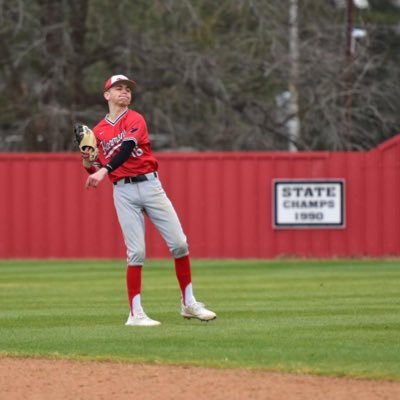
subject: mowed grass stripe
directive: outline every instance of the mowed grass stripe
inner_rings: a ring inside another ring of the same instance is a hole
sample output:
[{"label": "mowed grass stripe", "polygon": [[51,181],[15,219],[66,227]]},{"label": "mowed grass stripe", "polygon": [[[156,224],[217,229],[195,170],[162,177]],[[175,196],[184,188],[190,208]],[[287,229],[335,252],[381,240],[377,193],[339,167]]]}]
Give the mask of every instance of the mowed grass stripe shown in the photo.
[{"label": "mowed grass stripe", "polygon": [[125,286],[125,266],[123,260],[75,260],[69,261],[43,260],[2,260],[0,264],[0,354],[11,355],[120,360],[138,362],[197,365],[230,368],[239,367],[330,375],[400,379],[400,347],[399,343],[400,323],[400,260],[206,260],[194,260],[193,265],[193,277],[196,296],[218,313],[218,320],[208,323],[182,319],[179,314],[179,290],[171,260],[149,260],[143,272],[143,303],[148,314],[163,323],[159,328],[133,328],[124,326],[128,310]]}]

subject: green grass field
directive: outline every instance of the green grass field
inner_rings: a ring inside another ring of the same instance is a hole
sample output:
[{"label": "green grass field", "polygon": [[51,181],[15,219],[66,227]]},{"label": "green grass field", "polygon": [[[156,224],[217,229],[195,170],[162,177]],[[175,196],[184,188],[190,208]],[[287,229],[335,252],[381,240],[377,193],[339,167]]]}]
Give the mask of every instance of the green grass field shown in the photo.
[{"label": "green grass field", "polygon": [[125,264],[123,260],[101,261],[14,261],[2,260],[0,264],[0,355],[25,356],[39,356],[55,358],[110,360],[233,368],[239,367],[278,371],[400,380],[400,260],[335,260],[327,261],[267,260],[193,261],[193,280],[196,297],[218,313],[217,320],[207,323],[194,320],[184,320],[179,314],[179,290],[171,260],[148,260],[143,273],[142,302],[147,313],[153,318],[162,321],[162,326],[149,328],[124,326],[128,311],[125,283]]}]

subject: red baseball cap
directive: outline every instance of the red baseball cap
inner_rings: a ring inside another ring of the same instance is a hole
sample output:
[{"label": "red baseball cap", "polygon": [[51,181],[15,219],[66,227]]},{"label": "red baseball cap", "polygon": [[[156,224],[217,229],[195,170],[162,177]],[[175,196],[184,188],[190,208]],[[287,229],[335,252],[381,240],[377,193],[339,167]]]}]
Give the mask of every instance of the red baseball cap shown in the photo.
[{"label": "red baseball cap", "polygon": [[118,82],[124,83],[127,85],[133,90],[136,84],[136,82],[123,75],[112,75],[106,82],[104,88],[104,92],[108,90],[115,84]]}]

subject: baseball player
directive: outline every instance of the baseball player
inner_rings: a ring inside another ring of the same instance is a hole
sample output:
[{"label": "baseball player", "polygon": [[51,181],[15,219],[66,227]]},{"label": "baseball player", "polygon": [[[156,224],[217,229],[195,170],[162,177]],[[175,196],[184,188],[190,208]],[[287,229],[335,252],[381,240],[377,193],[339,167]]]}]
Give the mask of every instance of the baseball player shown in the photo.
[{"label": "baseball player", "polygon": [[129,108],[136,83],[124,75],[114,75],[107,80],[104,87],[104,97],[108,104],[109,112],[94,128],[92,133],[85,125],[75,125],[75,134],[81,139],[86,129],[95,137],[95,145],[98,156],[96,162],[91,158],[89,148],[81,146],[83,165],[90,174],[85,184],[86,188],[96,188],[107,175],[113,185],[113,199],[127,250],[127,261],[126,280],[130,310],[126,326],[158,326],[160,322],[149,318],[143,310],[141,298],[142,268],[145,258],[145,232],[144,213],[150,218],[166,242],[174,258],[176,274],[181,292],[181,315],[186,318],[196,318],[203,321],[216,319],[216,314],[205,308],[204,304],[197,302],[193,292],[188,244],[179,219],[171,202],[164,191],[158,175],[158,162],[151,149],[146,122],[142,115]]}]

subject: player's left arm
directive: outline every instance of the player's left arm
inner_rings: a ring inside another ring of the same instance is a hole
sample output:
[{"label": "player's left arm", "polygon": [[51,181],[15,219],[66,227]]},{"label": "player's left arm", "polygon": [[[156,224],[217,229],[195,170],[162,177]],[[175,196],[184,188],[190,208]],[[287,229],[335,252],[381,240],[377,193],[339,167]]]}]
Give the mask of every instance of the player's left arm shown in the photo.
[{"label": "player's left arm", "polygon": [[120,150],[104,167],[108,172],[108,173],[113,171],[119,167],[128,160],[133,151],[136,146],[136,141],[133,139],[127,139],[129,140],[124,140],[121,145]]},{"label": "player's left arm", "polygon": [[122,143],[119,152],[104,166],[99,169],[93,174],[89,176],[86,182],[86,188],[92,187],[96,188],[106,175],[119,167],[125,162],[127,161],[131,154],[136,144],[134,140],[127,140]]}]

